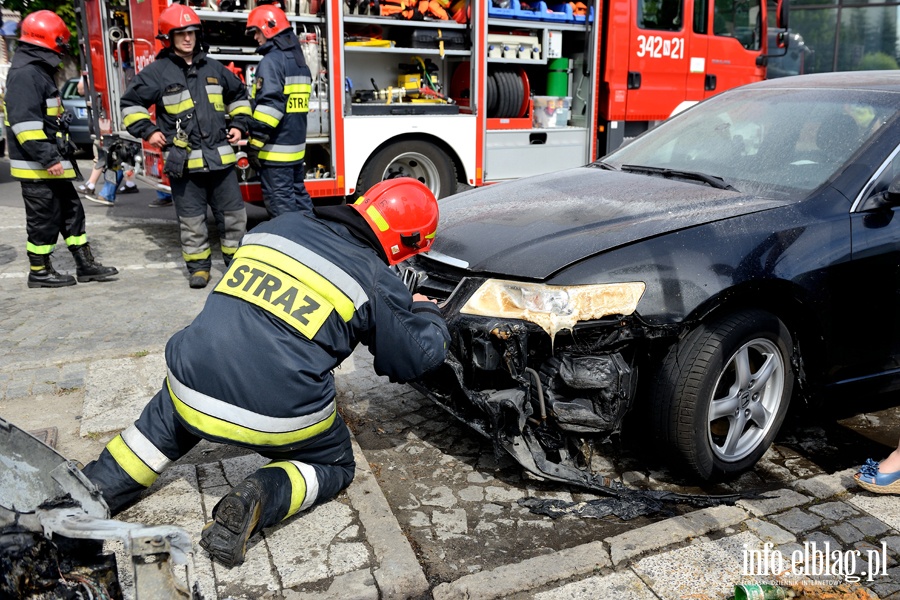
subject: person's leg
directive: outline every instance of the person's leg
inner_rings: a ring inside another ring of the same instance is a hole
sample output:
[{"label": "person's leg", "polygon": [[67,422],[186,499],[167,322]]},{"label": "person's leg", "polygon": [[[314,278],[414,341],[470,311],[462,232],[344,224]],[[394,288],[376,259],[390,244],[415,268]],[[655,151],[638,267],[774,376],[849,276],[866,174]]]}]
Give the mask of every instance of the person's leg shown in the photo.
[{"label": "person's leg", "polygon": [[879,464],[872,459],[867,459],[865,463],[854,476],[858,484],[865,489],[874,493],[889,494],[900,494],[900,441],[898,447]]},{"label": "person's leg", "polygon": [[351,483],[355,473],[355,467],[349,431],[338,414],[331,428],[307,447],[292,451],[263,453],[273,461],[250,475],[217,503],[213,510],[213,519],[204,527],[200,544],[218,561],[230,567],[243,563],[248,540],[257,532],[332,498]]},{"label": "person's leg", "polygon": [[198,438],[184,428],[176,416],[173,403],[167,391],[164,387],[150,400],[135,423],[108,443],[98,459],[84,467],[83,472],[100,490],[109,507],[112,514],[116,514],[146,490],[171,463],[185,454],[199,442]]},{"label": "person's leg", "polygon": [[211,253],[208,236],[207,217],[207,187],[209,178],[204,173],[171,180],[171,191],[179,222],[183,257],[190,275],[190,286],[194,288],[204,288],[208,282],[211,265]]},{"label": "person's leg", "polygon": [[295,198],[295,190],[293,170],[293,166],[263,166],[259,172],[263,199],[270,216],[275,217],[286,212],[293,212],[300,209]]},{"label": "person's leg", "polygon": [[72,253],[76,263],[76,273],[78,282],[100,281],[117,274],[117,269],[113,267],[105,267],[94,259],[85,231],[85,213],[80,197],[70,181],[54,181],[49,184],[60,206],[61,218],[63,222],[61,231],[65,238],[66,245]]},{"label": "person's leg", "polygon": [[303,162],[293,166],[293,178],[294,198],[297,206],[297,210],[306,212],[311,215],[313,214],[313,202],[305,186],[305,163]]},{"label": "person's leg", "polygon": [[62,220],[60,206],[49,184],[44,182],[21,182],[22,193],[26,214],[26,232],[27,236],[26,249],[29,258],[30,268],[27,284],[29,288],[46,287],[62,287],[76,284],[75,278],[70,275],[57,273],[51,263],[50,257],[54,249],[61,230],[60,224]]},{"label": "person's leg", "polygon": [[210,174],[215,184],[210,186],[210,193],[209,200],[217,221],[223,258],[226,266],[230,265],[231,259],[237,250],[246,231],[247,223],[247,212],[240,192],[235,169],[222,170]]}]

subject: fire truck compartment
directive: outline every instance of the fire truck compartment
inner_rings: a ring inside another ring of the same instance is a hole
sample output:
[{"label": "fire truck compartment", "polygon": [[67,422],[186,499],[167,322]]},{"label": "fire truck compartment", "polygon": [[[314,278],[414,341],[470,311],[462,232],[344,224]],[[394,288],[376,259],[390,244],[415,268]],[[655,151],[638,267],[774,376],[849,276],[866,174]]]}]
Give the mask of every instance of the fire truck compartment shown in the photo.
[{"label": "fire truck compartment", "polygon": [[582,128],[567,128],[552,130],[516,130],[486,131],[487,150],[485,158],[485,179],[492,181],[541,174],[584,165],[591,160],[585,154],[588,132]]}]

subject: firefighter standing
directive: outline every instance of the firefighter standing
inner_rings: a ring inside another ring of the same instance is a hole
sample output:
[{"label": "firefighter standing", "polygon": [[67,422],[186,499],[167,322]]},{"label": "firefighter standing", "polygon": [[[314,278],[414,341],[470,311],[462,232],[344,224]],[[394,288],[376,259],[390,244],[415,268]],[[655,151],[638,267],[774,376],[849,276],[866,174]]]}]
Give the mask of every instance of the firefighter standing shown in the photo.
[{"label": "firefighter standing", "polygon": [[[389,267],[431,247],[438,220],[438,203],[427,187],[414,179],[404,178],[379,183],[355,204],[316,208],[315,215],[293,211],[260,225],[246,235],[230,267],[192,324],[170,338],[166,348],[167,379],[162,390],[150,401],[135,424],[117,436],[83,472],[98,486],[114,514],[148,487],[170,463],[187,453],[201,438],[251,448],[273,461],[243,480],[213,508],[213,520],[204,527],[200,544],[218,561],[230,567],[242,563],[248,539],[260,530],[332,497],[352,481],[355,468],[348,430],[336,409],[333,371],[362,341],[374,356],[375,372],[401,382],[414,379],[443,363],[450,334],[437,306],[419,293],[412,296],[402,281]],[[238,339],[243,352],[229,351]]]},{"label": "firefighter standing", "polygon": [[70,286],[76,284],[76,277],[56,272],[51,263],[51,254],[61,233],[75,260],[77,282],[102,280],[117,274],[117,269],[103,266],[94,260],[85,232],[85,214],[81,200],[71,181],[78,176],[73,161],[66,116],[54,78],[61,64],[61,56],[67,49],[70,32],[60,17],[47,9],[29,14],[22,22],[19,48],[15,54],[6,81],[7,90],[15,90],[14,94],[7,93],[5,103],[5,124],[8,129],[10,168],[11,175],[20,181],[26,210],[27,252],[30,268],[27,284],[29,288]]},{"label": "firefighter standing", "polygon": [[[204,288],[210,279],[211,255],[206,218],[208,205],[212,208],[219,228],[223,257],[227,267],[246,230],[247,217],[234,168],[236,157],[231,144],[237,143],[247,131],[251,113],[247,91],[239,79],[219,62],[209,57],[198,42],[201,21],[190,7],[174,3],[161,13],[159,19],[159,37],[166,47],[157,55],[156,60],[140,71],[130,83],[120,102],[124,123],[129,133],[147,141],[156,148],[168,149],[165,165],[180,226],[182,251],[190,276],[190,288]],[[152,123],[148,109],[151,105],[156,107],[156,124]]]},{"label": "firefighter standing", "polygon": [[262,5],[249,12],[247,23],[248,34],[252,34],[260,46],[256,51],[263,56],[258,66],[251,94],[255,102],[248,144],[248,154],[259,172],[263,197],[268,210],[273,216],[292,211],[305,211],[312,214],[313,204],[304,184],[305,172],[304,165],[308,110],[311,87],[311,74],[301,51],[299,41],[283,11],[274,5]]}]

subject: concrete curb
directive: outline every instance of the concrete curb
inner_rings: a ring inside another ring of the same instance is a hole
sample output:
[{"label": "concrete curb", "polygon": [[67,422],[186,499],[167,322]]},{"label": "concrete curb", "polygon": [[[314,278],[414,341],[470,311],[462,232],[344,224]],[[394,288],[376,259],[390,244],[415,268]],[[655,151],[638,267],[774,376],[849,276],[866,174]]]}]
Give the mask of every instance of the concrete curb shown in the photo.
[{"label": "concrete curb", "polygon": [[517,563],[463,577],[450,583],[445,583],[436,587],[433,593],[434,600],[466,600],[474,598],[485,600],[500,598],[573,577],[590,574],[597,570],[612,565],[602,542],[592,542],[572,548],[533,558]]},{"label": "concrete curb", "polygon": [[424,572],[372,472],[369,467],[368,461],[356,440],[352,437],[352,443],[356,465],[356,472],[354,481],[346,490],[352,505],[357,511],[366,533],[366,538],[373,548],[379,567],[373,572],[383,598],[387,600],[412,598],[423,594],[430,588]]}]

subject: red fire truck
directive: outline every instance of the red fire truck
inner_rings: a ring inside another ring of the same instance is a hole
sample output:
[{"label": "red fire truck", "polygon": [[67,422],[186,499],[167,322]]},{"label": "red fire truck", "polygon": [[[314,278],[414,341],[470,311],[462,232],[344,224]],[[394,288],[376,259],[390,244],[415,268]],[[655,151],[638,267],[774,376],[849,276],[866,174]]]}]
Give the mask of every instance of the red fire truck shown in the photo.
[{"label": "red fire truck", "polygon": [[[781,2],[754,0],[596,0],[558,5],[513,0],[458,0],[446,15],[396,9],[405,0],[286,0],[282,3],[301,40],[313,74],[306,157],[308,191],[315,198],[351,196],[386,178],[408,175],[420,179],[440,198],[456,192],[460,184],[475,186],[586,164],[684,107],[723,90],[764,78],[767,53],[767,38],[781,23]],[[158,15],[170,3],[165,0],[75,0],[89,81],[94,129],[123,161],[135,154],[138,173],[165,188],[162,154],[126,133],[117,105],[130,77],[153,60],[162,45],[156,40]],[[259,59],[253,39],[244,34],[247,12],[255,6],[253,0],[190,0],[204,24],[203,38],[211,56],[228,65],[250,85]],[[260,201],[259,184],[246,160],[238,159],[238,167],[245,200]],[[446,5],[444,0],[409,2],[409,6]]]}]

